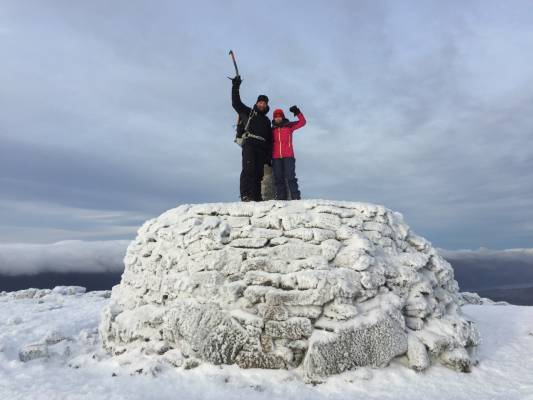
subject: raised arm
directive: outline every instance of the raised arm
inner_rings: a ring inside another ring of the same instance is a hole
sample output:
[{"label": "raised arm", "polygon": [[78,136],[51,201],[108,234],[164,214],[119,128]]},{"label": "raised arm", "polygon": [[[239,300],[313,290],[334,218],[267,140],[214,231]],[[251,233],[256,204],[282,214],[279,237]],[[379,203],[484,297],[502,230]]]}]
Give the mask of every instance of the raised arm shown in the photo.
[{"label": "raised arm", "polygon": [[235,110],[239,114],[243,113],[248,114],[251,112],[251,108],[243,104],[240,97],[239,88],[241,83],[241,79],[239,75],[238,75],[231,81],[233,82],[232,87],[232,106]]},{"label": "raised arm", "polygon": [[291,106],[290,110],[298,119],[298,121],[295,121],[291,123],[291,128],[294,130],[298,129],[304,126],[305,126],[306,122],[305,116],[303,114],[299,109],[297,106]]}]

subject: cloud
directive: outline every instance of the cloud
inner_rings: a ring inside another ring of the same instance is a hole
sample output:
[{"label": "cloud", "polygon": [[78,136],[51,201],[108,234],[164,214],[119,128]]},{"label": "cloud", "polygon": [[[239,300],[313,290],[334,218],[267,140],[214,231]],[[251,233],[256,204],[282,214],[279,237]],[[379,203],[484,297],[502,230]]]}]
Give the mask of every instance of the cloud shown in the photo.
[{"label": "cloud", "polygon": [[44,272],[57,272],[61,273],[74,272],[87,272],[91,273],[112,272],[120,272],[124,270],[123,260],[129,241],[117,240],[115,241],[63,241],[51,244],[27,244],[23,243],[5,244],[0,244],[0,274],[7,275],[32,275]]},{"label": "cloud", "polygon": [[[479,266],[484,266],[483,262],[500,263],[505,266],[505,262],[519,262],[529,264],[533,271],[533,248],[526,248],[512,249],[498,250],[483,248],[475,250],[466,249],[462,250],[452,250],[438,249],[438,252],[445,258],[452,261],[454,260],[477,261]],[[490,264],[485,264],[488,266],[493,266]]]},{"label": "cloud", "polygon": [[53,202],[5,200],[0,202],[0,219],[2,223],[0,227],[0,238],[9,243],[26,242],[30,239],[35,243],[48,243],[56,241],[60,241],[66,237],[82,240],[121,239],[133,238],[139,226],[148,218],[148,214],[139,213],[134,211],[75,207]]}]

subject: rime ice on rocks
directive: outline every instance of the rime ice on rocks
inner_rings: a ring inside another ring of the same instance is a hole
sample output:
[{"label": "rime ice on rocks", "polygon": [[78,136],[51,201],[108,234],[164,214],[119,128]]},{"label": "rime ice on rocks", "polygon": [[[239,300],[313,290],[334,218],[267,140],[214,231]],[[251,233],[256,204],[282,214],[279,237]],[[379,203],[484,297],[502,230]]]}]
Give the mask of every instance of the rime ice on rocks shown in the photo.
[{"label": "rime ice on rocks", "polygon": [[361,366],[384,367],[395,357],[405,356],[410,367],[420,372],[436,361],[460,371],[469,371],[472,365],[469,350],[480,342],[475,325],[462,316],[460,309],[462,302],[451,266],[439,256],[431,244],[411,231],[400,214],[373,204],[316,200],[290,202],[230,203],[182,205],[146,222],[128,249],[121,283],[113,288],[111,305],[104,310],[100,330],[104,346],[114,354],[142,352],[164,358],[168,354],[187,360],[200,360],[216,364],[236,364],[243,368],[299,368],[306,379],[315,380]]}]

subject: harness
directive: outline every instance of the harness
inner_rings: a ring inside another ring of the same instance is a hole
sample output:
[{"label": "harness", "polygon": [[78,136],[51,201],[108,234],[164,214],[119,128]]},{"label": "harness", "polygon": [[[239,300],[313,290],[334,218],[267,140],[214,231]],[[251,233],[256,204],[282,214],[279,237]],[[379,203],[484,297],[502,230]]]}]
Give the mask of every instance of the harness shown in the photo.
[{"label": "harness", "polygon": [[248,138],[253,138],[262,141],[267,141],[263,137],[252,134],[249,132],[245,132],[242,137],[243,139],[244,140]]},{"label": "harness", "polygon": [[257,112],[252,108],[246,124],[244,128],[244,132],[241,137],[236,137],[234,141],[240,146],[242,146],[247,138],[252,138],[261,141],[265,142],[266,140],[265,138],[257,135],[252,134],[249,130],[249,127],[251,119],[256,115],[257,115]]}]

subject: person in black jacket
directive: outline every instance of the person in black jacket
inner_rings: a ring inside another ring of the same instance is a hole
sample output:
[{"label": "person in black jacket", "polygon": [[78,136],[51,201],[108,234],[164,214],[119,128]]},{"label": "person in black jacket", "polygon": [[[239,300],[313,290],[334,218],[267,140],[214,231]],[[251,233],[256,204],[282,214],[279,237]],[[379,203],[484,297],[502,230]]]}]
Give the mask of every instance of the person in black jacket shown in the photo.
[{"label": "person in black jacket", "polygon": [[261,190],[261,181],[263,177],[264,163],[271,163],[272,151],[272,135],[270,119],[266,116],[269,110],[268,104],[269,98],[265,95],[260,95],[257,99],[255,105],[251,108],[243,104],[240,98],[239,88],[242,81],[239,75],[232,79],[232,106],[239,115],[240,120],[243,125],[247,127],[242,136],[243,141],[242,148],[242,169],[240,177],[240,193],[241,201],[262,201]]}]

